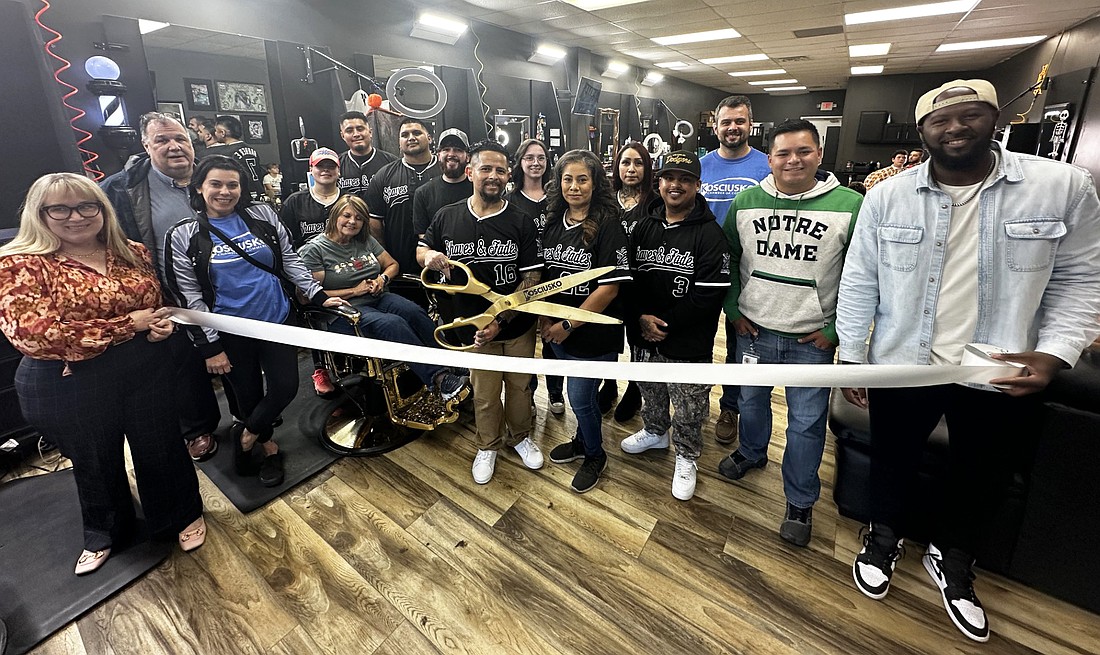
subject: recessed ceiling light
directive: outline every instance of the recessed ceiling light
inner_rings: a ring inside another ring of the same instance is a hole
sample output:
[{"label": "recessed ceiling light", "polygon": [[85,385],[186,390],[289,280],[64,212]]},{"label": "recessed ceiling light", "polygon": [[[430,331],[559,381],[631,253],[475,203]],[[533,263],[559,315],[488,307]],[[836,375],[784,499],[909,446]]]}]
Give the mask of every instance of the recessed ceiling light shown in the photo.
[{"label": "recessed ceiling light", "polygon": [[642,86],[653,86],[663,81],[664,75],[655,71],[648,71],[641,83]]},{"label": "recessed ceiling light", "polygon": [[884,69],[884,65],[870,65],[866,66],[852,66],[850,70],[852,75],[860,75],[881,74]]},{"label": "recessed ceiling light", "polygon": [[139,27],[139,33],[142,35],[146,34],[168,27],[171,23],[155,21],[144,19],[138,19]]},{"label": "recessed ceiling light", "polygon": [[423,13],[415,20],[410,36],[443,43],[453,45],[467,28],[467,23],[430,13]]},{"label": "recessed ceiling light", "polygon": [[891,48],[891,43],[880,43],[874,44],[855,45],[849,46],[849,56],[853,58],[873,56],[883,56],[888,54]]},{"label": "recessed ceiling light", "polygon": [[990,48],[1006,47],[1032,44],[1047,38],[1046,35],[1022,37],[988,40],[943,44],[936,49],[936,52],[946,52]]},{"label": "recessed ceiling light", "polygon": [[739,77],[781,75],[787,72],[783,69],[769,69],[767,70],[743,71],[732,72],[728,73],[730,76]]},{"label": "recessed ceiling light", "polygon": [[891,21],[968,12],[978,4],[979,0],[954,0],[947,2],[941,2],[845,14],[844,19],[846,25],[853,25],[877,22]]},{"label": "recessed ceiling light", "polygon": [[700,59],[701,64],[714,65],[730,63],[737,63],[755,61],[763,61],[768,59],[768,56],[764,54],[754,54],[750,55],[742,55]]},{"label": "recessed ceiling light", "polygon": [[681,61],[671,61],[669,62],[664,62],[656,63],[655,65],[662,68],[677,70],[689,68],[689,64]]},{"label": "recessed ceiling light", "polygon": [[651,40],[661,45],[671,45],[737,38],[740,37],[740,33],[731,28],[701,32],[682,34],[663,37],[652,38]]},{"label": "recessed ceiling light", "polygon": [[789,86],[766,88],[763,90],[766,92],[793,91],[806,90],[807,87],[803,85],[797,85],[795,86]]},{"label": "recessed ceiling light", "polygon": [[797,83],[796,79],[790,78],[792,79],[779,79],[763,81],[752,81],[748,83],[751,85],[758,86],[762,86],[778,84],[792,84]]},{"label": "recessed ceiling light", "polygon": [[628,5],[646,1],[647,0],[560,0],[585,11],[596,11],[609,8]]},{"label": "recessed ceiling light", "polygon": [[631,69],[626,63],[614,60],[610,60],[602,74],[604,77],[617,78]]},{"label": "recessed ceiling light", "polygon": [[548,65],[553,64],[565,57],[567,53],[563,48],[549,44],[539,44],[536,50],[527,60],[533,63]]}]

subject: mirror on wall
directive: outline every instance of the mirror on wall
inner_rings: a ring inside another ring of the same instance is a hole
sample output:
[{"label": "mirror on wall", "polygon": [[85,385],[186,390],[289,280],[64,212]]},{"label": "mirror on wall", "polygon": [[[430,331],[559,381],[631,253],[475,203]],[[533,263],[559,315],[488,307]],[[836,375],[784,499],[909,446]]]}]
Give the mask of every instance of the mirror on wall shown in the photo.
[{"label": "mirror on wall", "polygon": [[193,117],[214,119],[222,115],[233,115],[241,121],[242,140],[256,150],[258,162],[262,165],[279,162],[278,131],[274,118],[273,105],[264,41],[256,38],[176,25],[171,25],[142,35],[148,68],[153,81],[155,99],[159,110],[180,115],[185,124]]}]

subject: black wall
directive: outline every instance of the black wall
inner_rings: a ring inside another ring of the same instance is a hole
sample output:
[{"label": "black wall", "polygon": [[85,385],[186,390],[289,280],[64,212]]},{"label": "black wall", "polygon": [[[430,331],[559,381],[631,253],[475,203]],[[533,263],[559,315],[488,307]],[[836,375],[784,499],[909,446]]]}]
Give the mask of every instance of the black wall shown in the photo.
[{"label": "black wall", "polygon": [[0,183],[4,184],[0,197],[0,241],[4,232],[18,226],[18,210],[27,189],[34,180],[48,172],[66,171],[79,172],[82,167],[75,145],[76,135],[67,125],[68,116],[62,112],[60,87],[50,79],[48,83],[46,58],[36,32],[32,29],[31,13],[22,3],[3,0],[0,4],[0,23],[3,27],[0,42],[0,56],[5,64],[0,67],[0,88],[4,89],[6,100],[0,103],[0,125],[7,126],[4,136],[4,157],[0,157]]},{"label": "black wall", "polygon": [[[1049,63],[1048,76],[1054,79],[1079,70],[1100,67],[1100,18],[1095,18],[1037,45],[986,71],[982,75],[994,84],[1003,103],[1007,103],[1013,97],[1034,83],[1042,66]],[[1100,177],[1100,96],[1094,76],[1093,82],[1086,91],[1084,106],[1078,107],[1077,140],[1075,153],[1071,162],[1090,170],[1094,177]],[[1018,119],[1018,114],[1026,112],[1033,96],[1029,93],[1023,98],[1002,108],[1001,124]],[[1045,93],[1037,99],[1034,106],[1026,116],[1028,123],[1040,122],[1043,104],[1049,101]]]}]

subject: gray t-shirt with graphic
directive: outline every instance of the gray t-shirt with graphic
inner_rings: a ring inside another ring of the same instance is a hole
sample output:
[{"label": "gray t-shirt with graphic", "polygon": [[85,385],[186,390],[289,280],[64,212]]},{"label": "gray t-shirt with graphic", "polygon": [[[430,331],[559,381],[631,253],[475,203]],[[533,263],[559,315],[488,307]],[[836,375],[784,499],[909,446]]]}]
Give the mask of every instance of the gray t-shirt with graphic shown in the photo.
[{"label": "gray t-shirt with graphic", "polygon": [[[322,284],[324,289],[342,289],[354,287],[362,281],[373,279],[381,273],[379,257],[384,250],[377,240],[368,235],[366,242],[353,240],[347,244],[339,244],[322,234],[313,238],[302,247],[299,253],[302,260],[311,272],[324,271],[325,277]],[[362,296],[350,299],[351,304],[370,304],[376,299],[371,296]]]}]

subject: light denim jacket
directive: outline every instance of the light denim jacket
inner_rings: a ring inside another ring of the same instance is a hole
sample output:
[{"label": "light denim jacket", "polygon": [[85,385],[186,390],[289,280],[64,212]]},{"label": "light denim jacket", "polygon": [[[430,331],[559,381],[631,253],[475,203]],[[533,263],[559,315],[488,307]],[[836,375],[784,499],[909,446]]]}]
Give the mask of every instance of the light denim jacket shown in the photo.
[{"label": "light denim jacket", "polygon": [[[1043,158],[1004,151],[994,142],[999,157],[994,179],[980,194],[978,319],[972,341],[1002,347],[1011,352],[1038,351],[1056,356],[1073,366],[1084,348],[1100,333],[1100,207],[1092,176],[1083,169]],[[951,198],[932,181],[929,163],[902,172],[867,192],[844,266],[840,287],[836,322],[842,361],[888,364],[928,364],[951,211]]]}]

